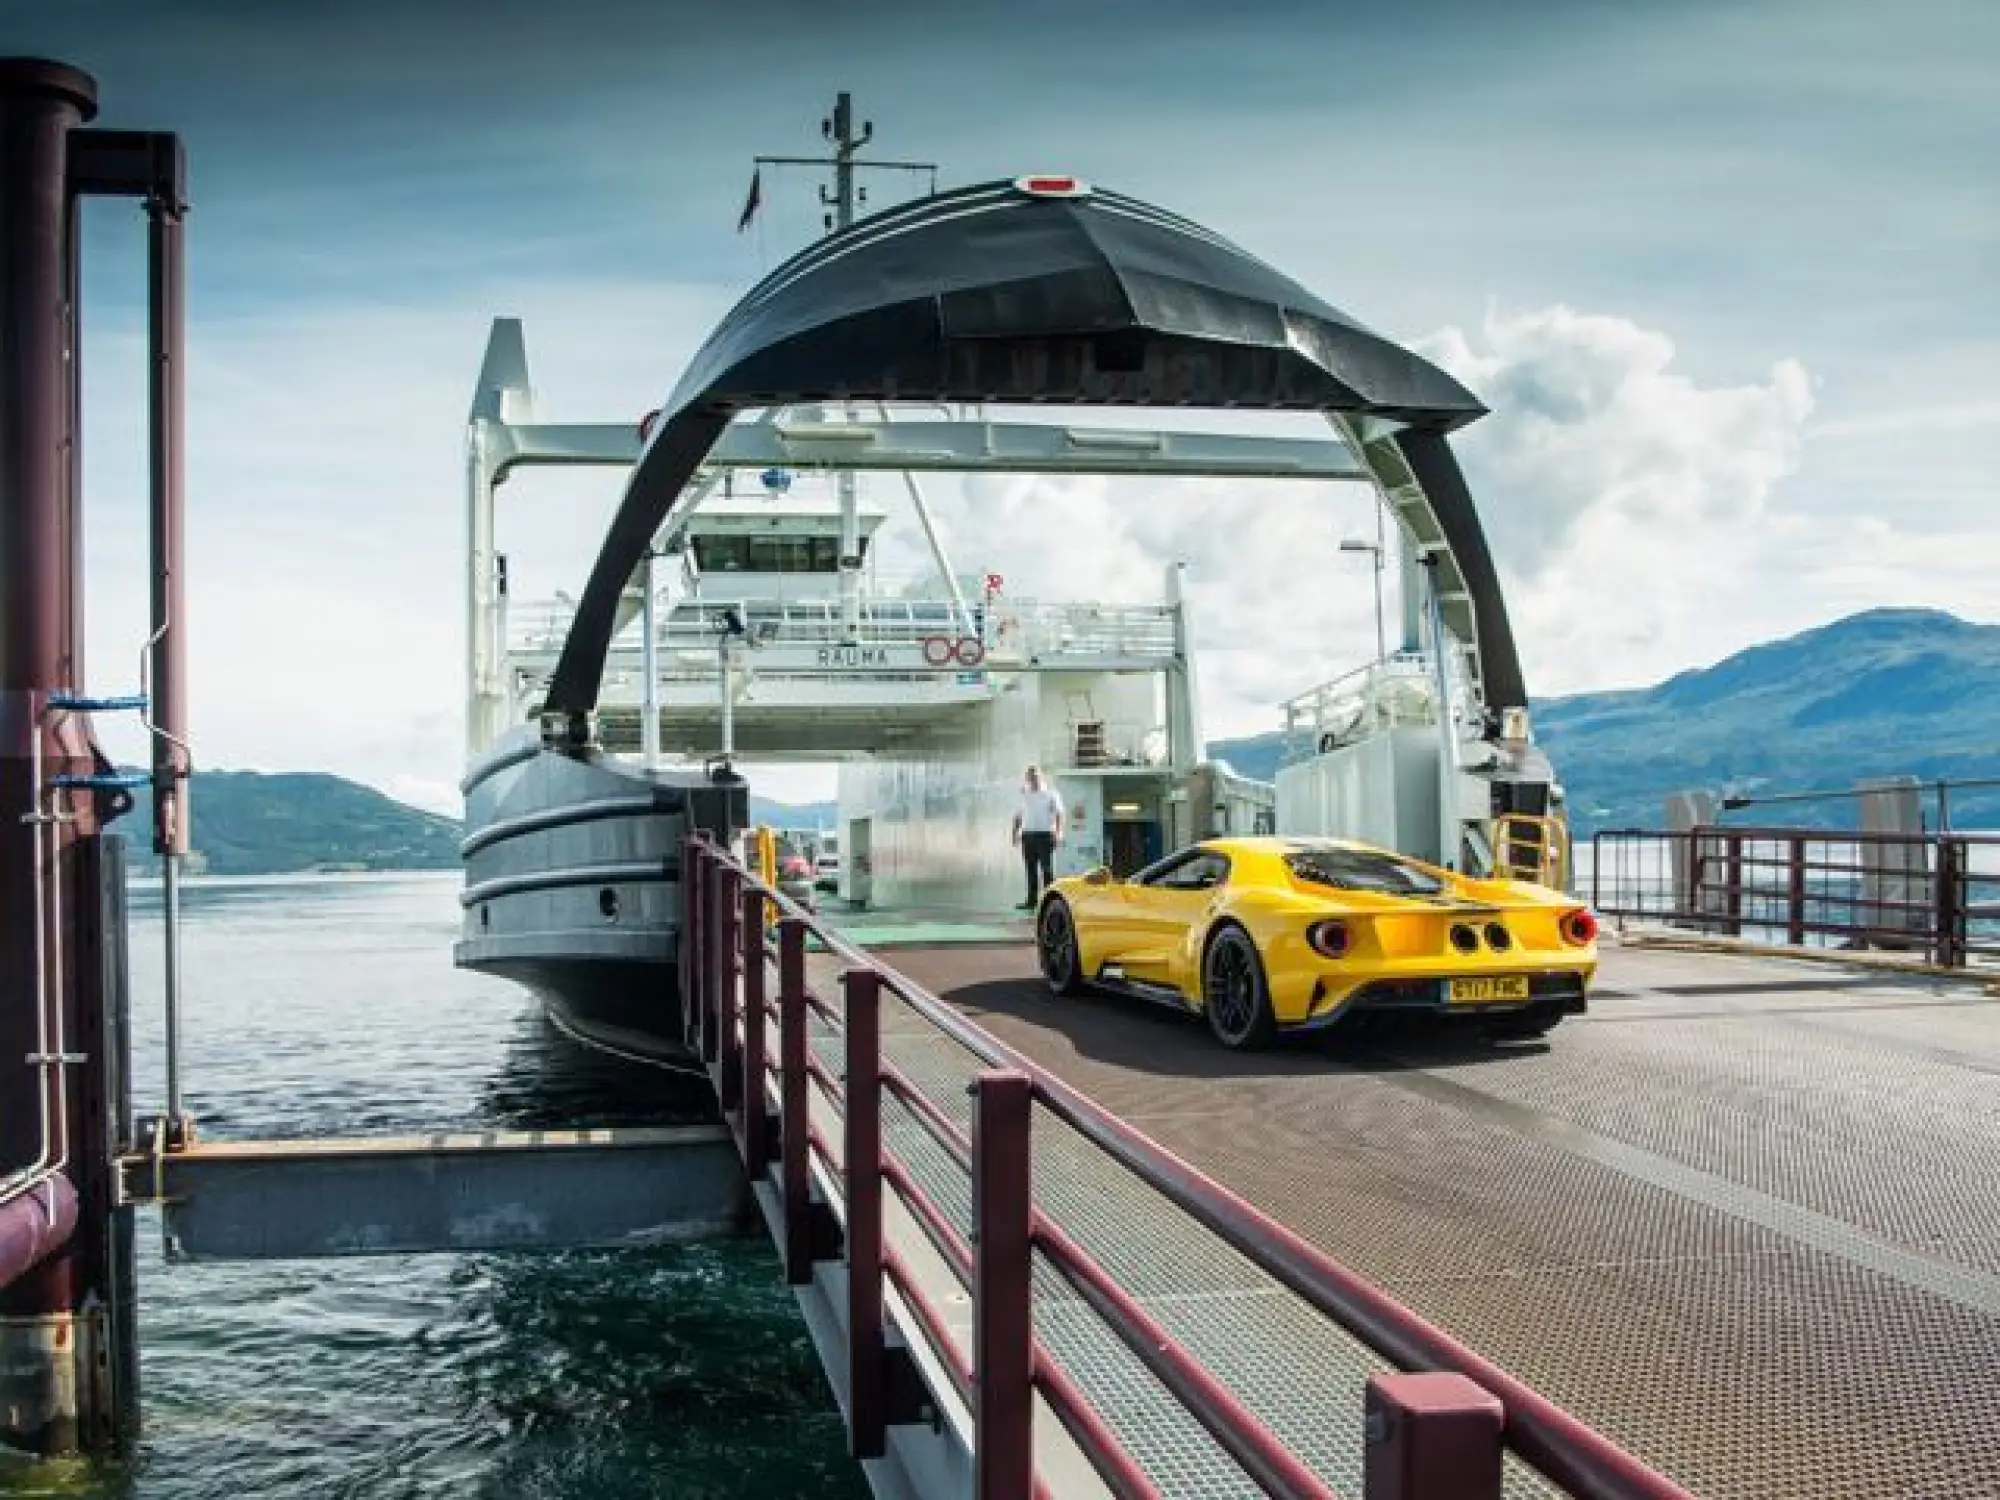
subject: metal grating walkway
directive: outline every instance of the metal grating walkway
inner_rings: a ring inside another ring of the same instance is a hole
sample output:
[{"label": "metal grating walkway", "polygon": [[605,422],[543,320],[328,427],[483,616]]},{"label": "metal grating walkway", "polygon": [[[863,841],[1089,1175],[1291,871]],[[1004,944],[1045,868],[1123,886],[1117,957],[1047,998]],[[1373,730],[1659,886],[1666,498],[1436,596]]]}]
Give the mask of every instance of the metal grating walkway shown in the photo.
[{"label": "metal grating walkway", "polygon": [[[1056,1001],[1035,978],[1028,948],[899,949],[898,970],[1699,1495],[1718,1497],[1989,1497],[2000,1493],[2000,999],[1970,984],[1862,974],[1822,964],[1610,948],[1591,1016],[1565,1024],[1541,1047],[1415,1037],[1356,1054],[1322,1046],[1232,1057],[1188,1020],[1129,1001]],[[1048,1208],[1336,1485],[1358,1492],[1361,1385],[1375,1360],[1047,1116],[1037,1117],[1036,1190]],[[1044,1268],[1038,1275],[1038,1330],[1172,1494],[1249,1494],[1233,1463],[1207,1441]],[[885,1009],[886,1050],[961,1121],[969,1055],[895,1004]],[[889,1106],[890,1138],[964,1224],[964,1177]]]},{"label": "metal grating walkway", "polygon": [[[1235,1250],[1188,1218],[1065,1124],[1041,1111],[1034,1124],[1034,1191],[1040,1206],[1293,1450],[1344,1494],[1362,1489],[1363,1394],[1368,1375],[1391,1368]],[[1038,1252],[1034,1274],[1036,1335],[1163,1493],[1188,1500],[1230,1500],[1263,1494]],[[886,992],[882,1012],[883,1053],[969,1134],[968,1082],[985,1064]],[[883,1102],[884,1141],[963,1235],[972,1227],[968,1176],[892,1096]],[[1509,1455],[1507,1494],[1525,1497],[1559,1494]],[[815,1022],[811,1043],[830,1072],[840,1069],[840,1039]],[[829,1000],[838,995],[836,962],[817,955],[811,963],[814,988]]]}]

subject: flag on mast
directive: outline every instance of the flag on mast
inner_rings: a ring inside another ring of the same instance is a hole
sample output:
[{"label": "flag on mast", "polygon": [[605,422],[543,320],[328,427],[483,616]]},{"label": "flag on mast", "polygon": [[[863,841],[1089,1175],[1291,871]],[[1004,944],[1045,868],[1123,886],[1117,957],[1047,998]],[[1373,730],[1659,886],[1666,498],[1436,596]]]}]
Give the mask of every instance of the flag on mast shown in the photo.
[{"label": "flag on mast", "polygon": [[736,228],[739,234],[749,227],[761,204],[761,164],[753,173],[753,179]]}]

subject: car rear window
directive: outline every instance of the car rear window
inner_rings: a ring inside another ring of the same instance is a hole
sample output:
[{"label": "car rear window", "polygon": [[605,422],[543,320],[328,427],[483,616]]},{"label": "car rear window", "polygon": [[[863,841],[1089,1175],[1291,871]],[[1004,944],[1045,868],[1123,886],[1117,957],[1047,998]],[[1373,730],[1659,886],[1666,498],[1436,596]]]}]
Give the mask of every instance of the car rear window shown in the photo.
[{"label": "car rear window", "polygon": [[1359,890],[1404,896],[1424,896],[1438,894],[1445,888],[1441,880],[1427,869],[1392,855],[1366,850],[1329,848],[1295,850],[1285,857],[1292,875],[1301,880],[1338,889]]}]

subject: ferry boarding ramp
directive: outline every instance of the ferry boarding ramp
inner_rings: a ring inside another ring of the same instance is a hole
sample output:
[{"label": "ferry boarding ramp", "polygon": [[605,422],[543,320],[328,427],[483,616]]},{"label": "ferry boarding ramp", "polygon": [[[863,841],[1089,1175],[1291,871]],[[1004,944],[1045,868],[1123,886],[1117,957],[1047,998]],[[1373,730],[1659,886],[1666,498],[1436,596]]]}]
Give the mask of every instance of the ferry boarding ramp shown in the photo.
[{"label": "ferry boarding ramp", "polygon": [[[1035,1477],[1042,1494],[1646,1494],[1978,1497],[2000,1492],[2000,997],[1983,977],[1626,943],[1608,945],[1591,1009],[1537,1045],[1492,1044],[1419,1031],[1247,1055],[1224,1052],[1197,1023],[1128,1000],[1052,997],[1025,941],[904,942],[873,955],[832,933],[808,956],[803,922],[783,921],[770,944],[725,919],[754,912],[759,891],[723,860],[697,854],[696,1004],[707,1012],[725,1103],[732,1070],[774,1081],[733,1091],[780,1116],[762,1200],[812,1315],[810,1256],[781,1206],[784,1150],[810,1157],[812,1200],[827,1202],[852,1275],[875,1254],[847,1214],[879,1213],[892,1336],[974,1409],[994,1333],[979,1310],[1000,1297],[978,1255],[987,1230],[969,1174],[998,1168],[976,1145],[1000,1118],[988,1097],[998,1067],[1032,1080],[1032,1273],[1023,1295],[1033,1339]],[[1463,1372],[1504,1407],[1507,1459],[1494,1488],[1376,1489],[1382,1424],[1362,1421],[1370,1383],[1398,1368]],[[824,1310],[815,1324],[852,1421],[854,1350]],[[845,1198],[855,1151],[880,1155],[874,1190]],[[762,1039],[728,1023],[731,1004],[768,1014]],[[785,1026],[796,1025],[804,1083],[786,1083]],[[914,1452],[888,1423],[883,1464]]]}]

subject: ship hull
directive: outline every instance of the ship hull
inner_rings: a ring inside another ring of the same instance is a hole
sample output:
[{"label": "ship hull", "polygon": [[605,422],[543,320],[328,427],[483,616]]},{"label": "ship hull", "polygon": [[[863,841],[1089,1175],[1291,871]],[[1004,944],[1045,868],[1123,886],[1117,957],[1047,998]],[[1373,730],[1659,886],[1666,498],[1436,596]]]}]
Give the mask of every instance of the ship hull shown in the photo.
[{"label": "ship hull", "polygon": [[744,824],[748,797],[741,779],[685,770],[646,771],[593,750],[546,749],[529,730],[512,734],[473,764],[462,785],[466,801],[461,935],[453,954],[459,967],[508,979],[537,996],[558,1028],[595,1047],[649,1061],[684,1060],[678,972],[684,906],[679,868],[686,839],[696,831],[727,840]]},{"label": "ship hull", "polygon": [[553,955],[538,959],[462,961],[464,967],[509,980],[538,998],[553,1024],[571,1038],[604,1051],[652,1063],[686,1063],[695,1055],[680,1034],[677,967],[657,961]]}]

